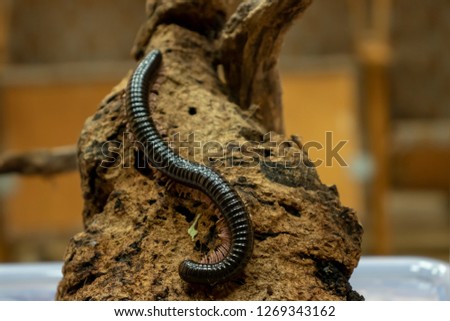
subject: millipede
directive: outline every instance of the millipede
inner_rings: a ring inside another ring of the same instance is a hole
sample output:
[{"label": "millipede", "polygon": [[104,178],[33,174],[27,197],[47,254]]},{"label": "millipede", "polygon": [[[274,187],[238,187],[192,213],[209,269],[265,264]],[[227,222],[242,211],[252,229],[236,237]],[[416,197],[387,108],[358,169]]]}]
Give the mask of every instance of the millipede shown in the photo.
[{"label": "millipede", "polygon": [[152,118],[149,102],[149,96],[151,88],[156,79],[163,60],[161,51],[156,49],[149,52],[138,64],[129,80],[126,91],[126,105],[127,121],[134,136],[138,141],[149,164],[171,179],[182,184],[198,190],[208,196],[221,213],[221,219],[217,222],[219,234],[222,244],[199,262],[191,260],[183,260],[179,266],[179,275],[185,282],[192,283],[213,285],[231,280],[241,273],[250,259],[253,249],[253,231],[250,217],[241,198],[228,181],[216,171],[204,165],[187,160],[176,154],[162,138],[158,131]]}]

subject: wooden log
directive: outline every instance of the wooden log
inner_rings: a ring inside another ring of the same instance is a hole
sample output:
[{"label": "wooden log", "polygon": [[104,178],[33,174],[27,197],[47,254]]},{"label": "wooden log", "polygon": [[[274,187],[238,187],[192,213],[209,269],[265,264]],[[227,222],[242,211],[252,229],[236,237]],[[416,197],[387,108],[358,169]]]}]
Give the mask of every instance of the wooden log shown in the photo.
[{"label": "wooden log", "polygon": [[[282,1],[243,1],[233,14],[228,7],[233,1],[155,1],[147,1],[148,18],[142,27],[133,50],[136,58],[157,47],[163,54],[163,65],[159,76],[152,116],[156,126],[164,138],[172,141],[178,137],[179,154],[185,158],[213,167],[228,180],[242,198],[250,214],[255,234],[254,253],[243,274],[225,283],[212,286],[189,284],[180,279],[177,268],[182,260],[189,258],[199,261],[208,250],[213,250],[220,242],[215,224],[218,214],[211,201],[199,192],[179,184],[170,182],[155,169],[148,166],[136,148],[138,144],[129,132],[124,105],[124,93],[127,77],[99,107],[96,113],[86,122],[79,141],[78,157],[84,201],[83,217],[85,229],[73,237],[68,246],[63,270],[64,276],[58,288],[57,300],[342,300],[363,299],[351,287],[348,280],[360,257],[362,229],[353,210],[341,205],[336,187],[322,184],[315,170],[298,144],[277,133],[269,133],[261,110],[272,108],[279,86],[275,78],[276,66],[256,67],[253,74],[230,72],[234,61],[239,63],[245,60],[245,68],[250,68],[250,57],[241,53],[247,40],[259,35],[261,45],[273,40],[278,46],[285,28],[279,25],[275,34],[258,28],[258,20],[268,27],[272,21],[287,26],[310,1],[287,1],[295,7],[291,13],[278,18],[273,16],[287,10]],[[267,97],[272,97],[269,107],[258,107],[254,94],[263,90],[257,84],[258,74],[270,77]],[[272,61],[277,50],[266,48],[255,61]],[[249,38],[231,36],[246,28]],[[219,77],[218,65],[223,65],[226,83]],[[193,225],[199,233],[193,238],[187,231]],[[248,97],[242,93],[251,88],[253,92]]]}]

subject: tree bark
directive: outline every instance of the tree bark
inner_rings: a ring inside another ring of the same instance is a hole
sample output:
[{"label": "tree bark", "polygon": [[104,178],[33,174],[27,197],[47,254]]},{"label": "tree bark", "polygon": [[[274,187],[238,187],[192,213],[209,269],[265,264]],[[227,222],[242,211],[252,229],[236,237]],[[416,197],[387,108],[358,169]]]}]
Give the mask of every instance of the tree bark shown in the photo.
[{"label": "tree bark", "polygon": [[[288,141],[279,133],[266,134],[269,128],[282,132],[280,92],[276,62],[282,37],[291,21],[305,9],[311,1],[219,1],[156,0],[147,2],[147,19],[137,37],[133,52],[137,59],[152,48],[159,48],[163,54],[163,66],[158,80],[157,101],[151,117],[165,139],[181,138],[173,143],[183,157],[212,166],[232,184],[245,202],[252,219],[256,238],[253,256],[241,277],[212,287],[189,284],[182,281],[178,274],[178,263],[187,258],[200,259],[203,254],[218,244],[215,226],[217,213],[210,200],[190,188],[171,182],[143,161],[128,130],[124,106],[124,91],[128,76],[115,89],[86,123],[79,141],[79,162],[84,200],[84,230],[70,241],[65,257],[64,276],[58,288],[57,299],[64,300],[332,300],[361,299],[347,281],[359,261],[362,230],[354,211],[341,205],[336,187],[323,185],[298,143]],[[197,219],[198,235],[192,239],[187,230]],[[223,66],[224,80],[219,75],[219,66]]]},{"label": "tree bark", "polygon": [[20,153],[20,152],[13,153],[13,152],[4,153],[0,155],[0,175],[13,173],[25,175],[40,175],[47,176],[59,174],[65,172],[77,170],[77,158],[75,146],[65,146],[51,149],[43,149],[24,152]]}]

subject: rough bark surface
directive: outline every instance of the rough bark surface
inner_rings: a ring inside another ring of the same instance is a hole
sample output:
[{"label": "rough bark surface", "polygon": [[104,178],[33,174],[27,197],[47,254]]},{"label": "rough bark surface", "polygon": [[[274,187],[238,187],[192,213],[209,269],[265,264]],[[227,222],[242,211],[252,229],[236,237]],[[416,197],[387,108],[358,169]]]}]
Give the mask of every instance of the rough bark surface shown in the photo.
[{"label": "rough bark surface", "polygon": [[[252,58],[241,54],[245,44],[233,44],[231,30],[247,29],[248,39],[253,39],[252,27],[258,19],[278,19],[263,10],[257,18],[241,6],[264,6],[277,13],[271,1],[245,1],[237,10],[232,19],[227,19],[232,13],[228,8],[236,5],[236,1],[175,1],[148,1],[147,10],[149,16],[137,39],[133,52],[138,57],[152,48],[159,48],[163,53],[163,66],[160,77],[156,107],[152,112],[155,122],[163,137],[172,137],[179,132],[182,141],[189,141],[189,134],[195,133],[195,142],[188,144],[192,148],[179,148],[184,157],[213,166],[235,187],[247,206],[255,229],[256,238],[253,256],[241,278],[213,287],[186,284],[178,276],[178,264],[186,258],[199,259],[218,243],[215,225],[217,213],[210,201],[192,189],[170,182],[155,169],[146,166],[127,128],[124,105],[125,78],[101,104],[95,114],[87,120],[80,138],[78,159],[85,202],[83,216],[85,229],[70,241],[64,260],[63,279],[58,286],[57,299],[62,300],[333,300],[362,299],[347,282],[359,259],[362,230],[354,211],[341,205],[336,188],[323,185],[301,148],[301,144],[288,141],[280,134],[265,135],[267,129],[261,121],[260,109],[236,104],[236,98],[246,92],[237,89],[244,85],[231,85],[220,80],[217,69],[222,63],[229,82],[233,77],[240,78],[235,82],[261,90],[255,83],[269,69],[268,78],[275,73],[275,66],[268,69],[257,67],[259,76],[229,72],[234,57],[248,69]],[[274,78],[266,83],[269,97],[278,91],[279,86]],[[197,218],[198,235],[192,240],[186,231]],[[199,152],[206,142],[216,142],[208,154]],[[294,6],[304,9],[309,1],[288,1]],[[274,42],[278,43],[284,28],[280,27]],[[255,33],[264,38],[265,32],[257,29]],[[250,95],[250,103],[255,104],[253,91]],[[265,61],[268,57],[262,57],[252,61]],[[277,21],[282,25],[291,21]],[[296,13],[288,15],[292,20]]]}]

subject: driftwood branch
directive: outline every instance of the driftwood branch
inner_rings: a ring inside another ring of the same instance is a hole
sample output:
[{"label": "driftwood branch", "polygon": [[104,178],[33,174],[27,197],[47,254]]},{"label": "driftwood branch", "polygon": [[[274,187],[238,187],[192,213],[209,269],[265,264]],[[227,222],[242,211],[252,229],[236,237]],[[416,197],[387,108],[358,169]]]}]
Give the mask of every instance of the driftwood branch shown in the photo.
[{"label": "driftwood branch", "polygon": [[42,149],[18,153],[8,152],[0,155],[0,174],[6,174],[13,173],[27,175],[53,175],[65,172],[77,170],[77,153],[76,146],[65,146],[52,149]]},{"label": "driftwood branch", "polygon": [[235,7],[238,1],[234,0],[174,0],[170,1],[156,0],[147,0],[146,11],[148,18],[141,27],[137,35],[132,51],[132,55],[137,59],[141,58],[144,53],[151,38],[159,25],[166,24],[174,24],[181,25],[189,30],[195,31],[211,38],[217,37],[225,22],[229,14],[231,9]]},{"label": "driftwood branch", "polygon": [[218,63],[223,65],[225,73],[230,99],[243,109],[248,109],[252,106],[258,107],[254,115],[255,119],[259,119],[267,130],[272,130],[280,133],[284,132],[282,109],[281,92],[277,64],[278,57],[284,36],[292,22],[311,4],[312,0],[261,1],[257,0],[237,1],[230,0],[226,1],[214,0],[191,1],[187,0],[167,1],[152,0],[147,2],[147,14],[150,16],[139,32],[131,54],[138,60],[143,54],[147,45],[158,25],[165,23],[175,23],[180,24],[189,29],[199,32],[216,41],[217,47]]},{"label": "driftwood branch", "polygon": [[281,91],[277,65],[278,58],[284,35],[292,23],[310,4],[313,0],[260,1],[253,0],[243,2],[227,23],[221,35],[220,44],[220,51],[227,81],[233,101],[237,103],[241,108],[246,109],[253,105],[259,106],[260,117],[266,129],[282,133],[284,132],[282,113]]},{"label": "driftwood branch", "polygon": [[[102,102],[94,115],[86,121],[78,143],[78,158],[84,202],[83,217],[85,229],[73,237],[66,252],[63,279],[58,288],[57,300],[329,300],[361,299],[347,281],[359,261],[362,230],[354,211],[341,205],[336,187],[322,184],[316,171],[300,148],[301,142],[291,142],[279,133],[265,134],[269,128],[282,132],[280,93],[276,64],[282,37],[290,24],[309,4],[310,0],[285,1],[177,0],[148,0],[146,9],[148,17],[137,38],[133,52],[136,58],[157,47],[163,53],[162,63],[150,101],[152,121],[166,140],[178,136],[183,144],[192,142],[186,137],[195,137],[193,143],[214,143],[214,153],[199,154],[180,147],[179,154],[184,158],[213,167],[236,189],[246,205],[256,235],[252,258],[240,277],[212,287],[205,287],[184,283],[178,274],[178,266],[186,257],[199,261],[205,253],[215,249],[221,242],[216,223],[219,218],[211,199],[179,183],[170,182],[156,169],[148,167],[129,134],[124,95],[126,81],[115,88],[114,93]],[[196,227],[198,233],[193,241],[187,231],[190,226]],[[219,65],[223,66],[225,81],[219,77]]]}]

